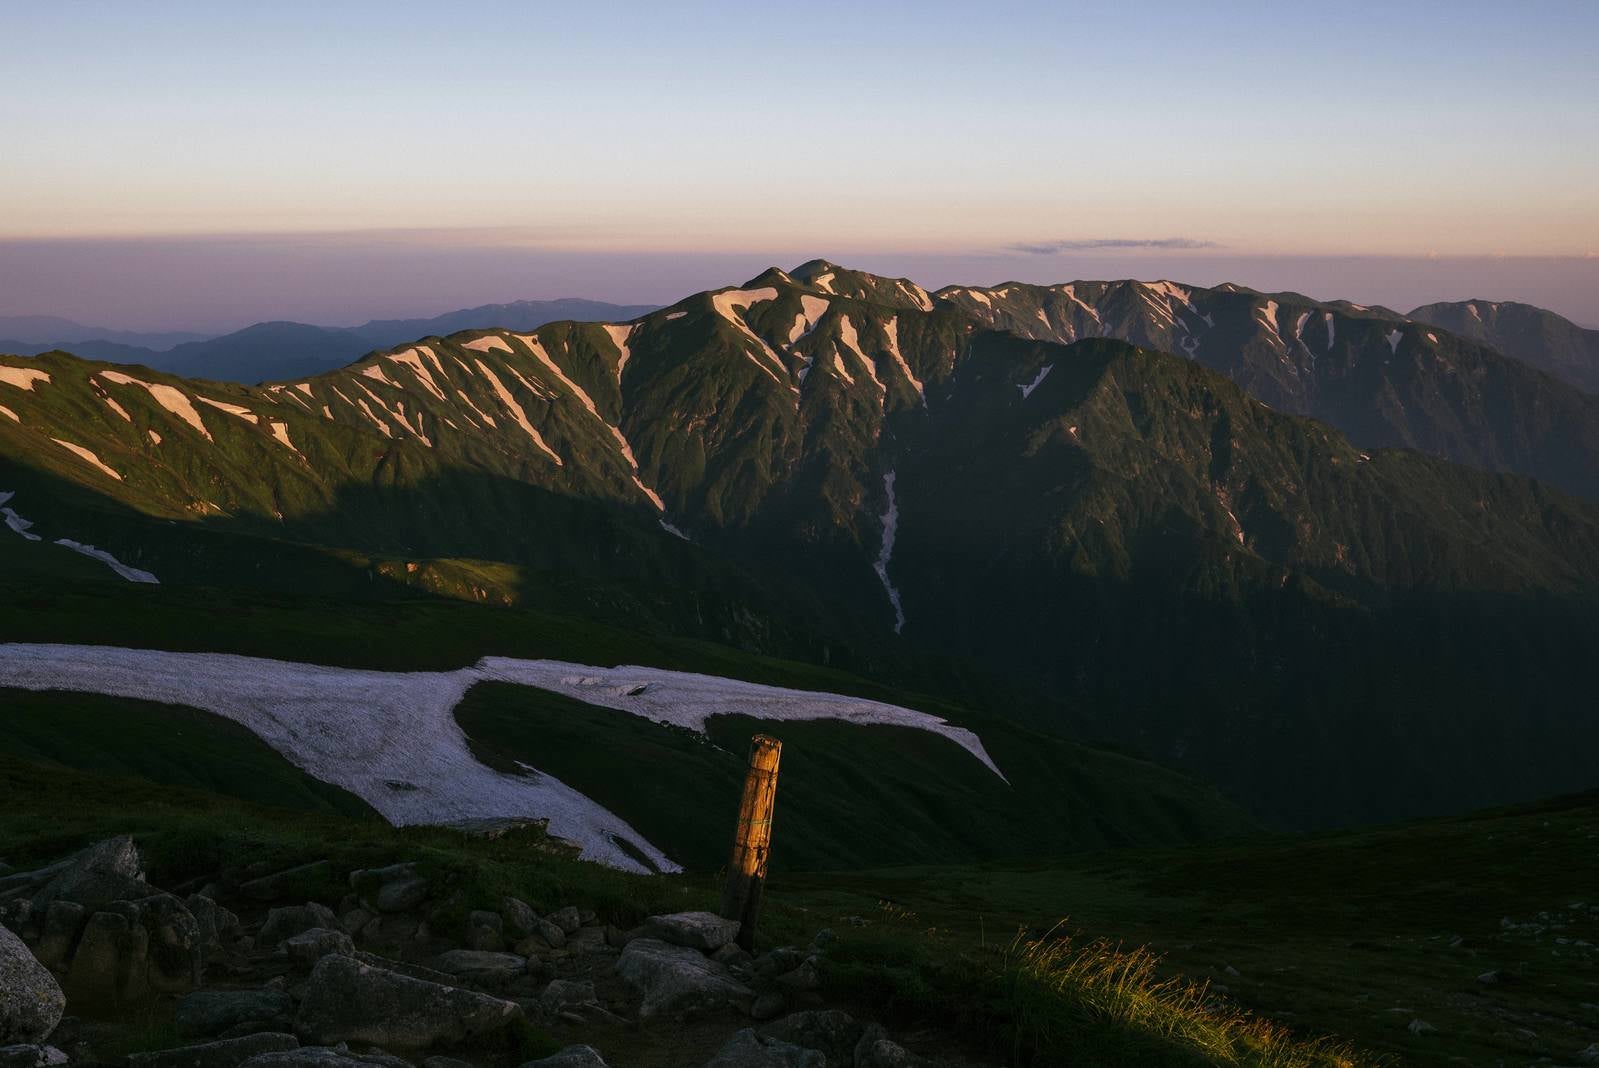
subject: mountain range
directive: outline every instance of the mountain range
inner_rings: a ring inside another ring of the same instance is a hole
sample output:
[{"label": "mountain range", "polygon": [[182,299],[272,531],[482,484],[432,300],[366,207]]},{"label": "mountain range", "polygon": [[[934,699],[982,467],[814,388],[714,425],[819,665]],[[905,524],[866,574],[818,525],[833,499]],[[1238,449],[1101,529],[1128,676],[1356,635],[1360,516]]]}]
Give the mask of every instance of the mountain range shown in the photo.
[{"label": "mountain range", "polygon": [[1599,393],[1599,330],[1584,328],[1552,312],[1524,303],[1478,300],[1430,304],[1411,311],[1411,318],[1444,328],[1456,334],[1481,343],[1575,385],[1589,393]]},{"label": "mountain range", "polygon": [[190,333],[142,333],[90,327],[55,317],[0,317],[0,352],[31,355],[66,347],[85,357],[146,366],[191,377],[245,383],[301,377],[342,366],[371,351],[411,339],[489,325],[525,331],[558,319],[625,319],[648,312],[654,306],[617,304],[569,298],[544,301],[527,300],[456,310],[426,319],[372,320],[351,328],[325,327],[287,321],[261,322],[219,337]]},{"label": "mountain range", "polygon": [[617,322],[562,322],[426,336],[328,372],[255,388],[127,369],[58,352],[0,361],[0,485],[16,494],[7,511],[47,535],[19,568],[78,577],[84,554],[48,543],[56,536],[93,546],[170,587],[298,591],[328,598],[431,596],[547,611],[842,669],[1052,736],[1107,745],[1215,783],[1264,824],[1305,828],[1451,811],[1593,785],[1589,754],[1599,742],[1585,663],[1599,631],[1599,400],[1486,344],[1384,309],[1220,286],[1109,282],[938,290],[816,261]]}]

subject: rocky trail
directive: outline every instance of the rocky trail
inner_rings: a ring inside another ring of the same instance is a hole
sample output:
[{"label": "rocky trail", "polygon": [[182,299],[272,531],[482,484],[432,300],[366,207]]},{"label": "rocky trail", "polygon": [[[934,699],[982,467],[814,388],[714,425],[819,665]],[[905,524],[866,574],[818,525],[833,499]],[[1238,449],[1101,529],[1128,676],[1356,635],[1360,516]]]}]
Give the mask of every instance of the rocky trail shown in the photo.
[{"label": "rocky trail", "polygon": [[286,869],[260,862],[165,890],[151,885],[135,841],[118,836],[32,871],[0,867],[0,1068],[93,1064],[148,1068],[327,1068],[361,1065],[438,1067],[799,1066],[818,1068],[964,1065],[936,1035],[897,1036],[824,1000],[819,990],[833,931],[819,931],[811,944],[747,952],[735,944],[738,924],[705,911],[655,915],[629,931],[610,926],[576,903],[543,915],[509,895],[494,910],[466,908],[461,890],[402,859],[384,867],[342,872],[323,860]]}]

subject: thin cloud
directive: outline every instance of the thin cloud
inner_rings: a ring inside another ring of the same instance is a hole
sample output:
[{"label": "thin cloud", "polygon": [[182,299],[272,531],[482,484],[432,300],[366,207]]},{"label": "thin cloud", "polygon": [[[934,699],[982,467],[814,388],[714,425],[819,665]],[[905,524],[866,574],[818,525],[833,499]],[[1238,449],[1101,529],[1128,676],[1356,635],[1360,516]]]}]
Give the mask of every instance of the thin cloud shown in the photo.
[{"label": "thin cloud", "polygon": [[1006,246],[1007,250],[1039,255],[1048,255],[1074,251],[1118,249],[1150,249],[1175,250],[1213,249],[1223,247],[1216,242],[1189,238],[1173,237],[1157,239],[1112,238],[1086,239],[1067,239],[1037,242],[1016,243]]}]

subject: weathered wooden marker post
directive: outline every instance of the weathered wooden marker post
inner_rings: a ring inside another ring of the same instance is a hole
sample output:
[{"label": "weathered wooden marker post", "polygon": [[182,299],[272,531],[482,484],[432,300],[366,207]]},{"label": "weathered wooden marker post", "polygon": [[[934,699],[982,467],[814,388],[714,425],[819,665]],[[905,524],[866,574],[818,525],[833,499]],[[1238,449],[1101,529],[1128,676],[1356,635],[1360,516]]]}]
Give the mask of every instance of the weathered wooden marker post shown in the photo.
[{"label": "weathered wooden marker post", "polygon": [[756,735],[752,739],[745,782],[737,820],[722,902],[721,915],[741,922],[737,943],[747,951],[753,951],[757,918],[768,863],[781,745],[780,740],[764,735]]}]

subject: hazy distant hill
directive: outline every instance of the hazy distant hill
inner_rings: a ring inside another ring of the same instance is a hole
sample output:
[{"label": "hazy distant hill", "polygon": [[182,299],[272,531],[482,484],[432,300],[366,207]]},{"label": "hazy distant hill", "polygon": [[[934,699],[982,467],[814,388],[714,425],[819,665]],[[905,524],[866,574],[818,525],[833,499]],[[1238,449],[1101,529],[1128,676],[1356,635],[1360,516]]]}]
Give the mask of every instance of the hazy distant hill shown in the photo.
[{"label": "hazy distant hill", "polygon": [[531,330],[550,322],[565,320],[584,322],[610,322],[633,319],[655,310],[656,305],[621,305],[575,298],[543,301],[526,300],[497,304],[491,304],[448,312],[431,318],[392,320],[373,320],[350,331],[370,341],[371,348],[385,347],[429,336],[443,336],[463,330],[497,327],[510,330]]},{"label": "hazy distant hill", "polygon": [[1558,377],[1590,393],[1599,393],[1599,330],[1584,328],[1548,310],[1521,303],[1474,300],[1425,305],[1412,311],[1411,317],[1484,343],[1504,353]]},{"label": "hazy distant hill", "polygon": [[0,338],[9,339],[0,342],[9,352],[14,345],[39,347],[38,351],[45,351],[52,346],[89,340],[115,342],[132,348],[163,351],[177,345],[214,336],[206,333],[174,331],[139,332],[84,325],[73,320],[52,316],[0,316]]}]

